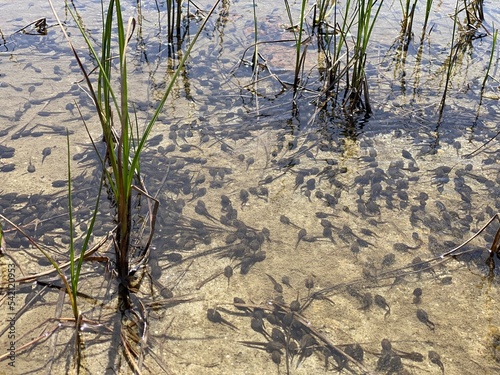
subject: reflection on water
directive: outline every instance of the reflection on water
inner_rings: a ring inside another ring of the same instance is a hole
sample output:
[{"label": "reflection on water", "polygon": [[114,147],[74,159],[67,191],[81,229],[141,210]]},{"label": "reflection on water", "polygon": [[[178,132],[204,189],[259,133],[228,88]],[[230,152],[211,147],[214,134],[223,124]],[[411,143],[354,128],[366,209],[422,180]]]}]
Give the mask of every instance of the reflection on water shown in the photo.
[{"label": "reflection on water", "polygon": [[[496,219],[469,243],[448,256],[442,256],[476,234],[500,209],[500,178],[498,144],[495,140],[475,151],[498,132],[495,100],[484,99],[479,107],[478,96],[488,55],[487,42],[472,42],[470,53],[457,63],[442,118],[438,110],[442,92],[442,61],[435,50],[447,51],[447,17],[429,20],[435,26],[419,59],[411,44],[403,64],[391,47],[399,31],[376,30],[367,70],[373,114],[342,117],[332,108],[317,109],[314,90],[303,90],[294,109],[288,83],[293,80],[293,42],[261,44],[260,50],[273,74],[262,70],[259,83],[252,87],[252,67],[239,62],[252,40],[252,22],[245,17],[251,3],[226,4],[196,49],[142,156],[142,174],[149,193],[160,201],[150,262],[137,293],[149,310],[149,346],[144,373],[160,372],[210,374],[281,373],[311,374],[336,369],[344,373],[493,373],[499,370],[498,268],[491,269],[486,261],[500,223]],[[6,38],[0,81],[2,112],[0,143],[2,194],[0,211],[46,247],[58,261],[65,262],[70,230],[67,217],[65,128],[70,129],[76,233],[80,236],[88,227],[102,171],[76,109],[79,105],[94,140],[101,141],[88,97],[78,82],[81,76],[59,32],[52,27],[45,5],[33,5],[27,14],[2,31]],[[141,33],[130,55],[133,66],[132,98],[141,121],[150,114],[176,63],[162,33],[153,2],[144,3]],[[124,373],[129,371],[113,350],[114,285],[109,290],[102,258],[115,258],[109,249],[100,251],[101,262],[87,262],[81,291],[93,298],[82,297],[84,315],[109,327],[86,335],[83,367],[93,374],[114,366]],[[37,284],[19,286],[17,302],[30,304],[17,318],[18,348],[53,328],[44,318],[57,317],[58,289],[46,285],[55,282],[49,275]],[[63,328],[29,352],[18,352],[19,369],[40,373],[50,361],[52,373],[65,373],[69,365],[58,353],[72,354],[71,333]],[[26,276],[52,269],[26,238],[4,224],[8,252]],[[284,11],[259,4],[261,40],[290,39]],[[113,229],[112,206],[104,195],[94,233],[94,242]],[[139,252],[148,234],[142,231],[147,201],[138,195],[134,220],[137,231],[135,249]],[[48,35],[10,34],[43,15],[48,16]],[[91,33],[98,35],[98,23],[90,6],[79,9]],[[317,63],[311,48],[306,65],[308,85],[317,81]],[[387,10],[381,19],[398,24],[396,11]],[[499,15],[490,10],[485,25]],[[189,26],[191,32],[198,27],[194,17]],[[67,305],[61,316],[71,315]],[[77,29],[69,27],[77,41]]]}]

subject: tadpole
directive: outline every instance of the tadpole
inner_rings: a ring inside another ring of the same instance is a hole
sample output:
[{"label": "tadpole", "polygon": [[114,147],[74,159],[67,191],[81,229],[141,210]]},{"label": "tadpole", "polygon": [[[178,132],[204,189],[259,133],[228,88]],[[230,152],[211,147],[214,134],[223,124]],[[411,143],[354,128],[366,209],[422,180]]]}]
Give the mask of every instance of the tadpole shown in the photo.
[{"label": "tadpole", "polygon": [[193,188],[192,191],[192,199],[191,197],[190,201],[196,200],[195,199],[203,197],[207,193],[207,189],[203,187],[201,188]]},{"label": "tadpole", "polygon": [[242,206],[248,203],[249,196],[249,192],[246,190],[241,188],[239,196],[241,201],[241,204]]},{"label": "tadpole", "polygon": [[309,293],[311,289],[314,288],[314,280],[312,276],[308,276],[305,281],[305,286],[308,290]]},{"label": "tadpole", "polygon": [[287,216],[283,215],[281,215],[280,218],[280,222],[283,224],[292,226],[298,229],[302,229],[300,227],[291,222],[289,218]]},{"label": "tadpole", "polygon": [[346,354],[347,354],[359,362],[363,362],[364,356],[364,351],[360,344],[356,343],[356,344],[348,344],[344,350]]},{"label": "tadpole", "polygon": [[287,342],[285,334],[279,329],[275,327],[273,327],[272,329],[271,338],[276,342],[278,342],[284,344]]},{"label": "tadpole", "polygon": [[51,155],[51,147],[45,147],[42,151],[42,159],[41,163],[43,164],[44,161],[47,156]]},{"label": "tadpole", "polygon": [[317,218],[322,219],[324,219],[328,217],[338,217],[337,215],[333,214],[331,214],[323,212],[316,212],[315,214]]},{"label": "tadpole", "polygon": [[246,303],[244,300],[238,297],[234,297],[233,299],[233,303],[237,309],[246,312],[250,312],[250,309],[246,307],[242,306],[237,306],[240,305],[245,305]]},{"label": "tadpole", "polygon": [[294,312],[296,312],[300,311],[301,307],[300,302],[297,300],[295,300],[290,303],[290,310]]},{"label": "tadpole", "polygon": [[233,275],[233,268],[229,265],[224,268],[224,275],[228,280],[228,286],[229,288],[230,279]]},{"label": "tadpole", "polygon": [[420,288],[415,288],[413,292],[413,296],[414,296],[413,300],[413,304],[419,304],[421,303],[422,289]]},{"label": "tadpole", "polygon": [[173,293],[171,289],[167,287],[163,287],[159,289],[159,292],[162,297],[166,299],[172,298],[173,297]]},{"label": "tadpole", "polygon": [[381,341],[382,353],[392,353],[392,344],[389,339],[385,338]]},{"label": "tadpole", "polygon": [[303,228],[299,230],[298,235],[297,234],[298,239],[296,243],[295,249],[297,249],[298,246],[300,242],[307,234],[307,233],[306,229],[303,229]]},{"label": "tadpole", "polygon": [[218,222],[218,221],[215,217],[210,214],[209,213],[206,207],[204,202],[202,200],[198,200],[198,201],[195,207],[195,212],[200,215],[204,216],[210,220],[214,222]]},{"label": "tadpole", "polygon": [[356,193],[359,197],[360,201],[365,192],[362,186],[361,186],[357,188]]},{"label": "tadpole", "polygon": [[363,239],[358,237],[357,239],[356,237],[356,242],[360,247],[367,248],[369,246],[374,246],[373,244]]},{"label": "tadpole", "polygon": [[281,293],[283,292],[283,288],[282,285],[277,282],[272,276],[266,273],[266,274],[269,278],[273,284],[274,288],[274,289],[277,293]]},{"label": "tadpole", "polygon": [[361,305],[359,308],[359,309],[364,311],[369,310],[373,302],[373,298],[371,294],[372,293],[366,293],[362,295],[361,294],[359,295],[358,300],[360,301]]},{"label": "tadpole", "polygon": [[290,279],[287,275],[283,276],[281,280],[283,284],[287,286],[288,287],[293,288],[291,284],[290,283]]},{"label": "tadpole", "polygon": [[255,331],[262,334],[267,339],[271,341],[271,337],[267,332],[264,327],[264,323],[262,319],[262,318],[257,317],[253,317],[251,320],[251,328]]},{"label": "tadpole", "polygon": [[362,234],[372,237],[380,237],[372,231],[366,228],[361,228],[360,231]]},{"label": "tadpole", "polygon": [[390,307],[383,296],[377,294],[374,298],[374,301],[377,306],[385,310],[386,312],[384,316],[384,320],[389,314],[390,316]]},{"label": "tadpole", "polygon": [[411,352],[409,353],[400,354],[402,358],[408,359],[415,362],[421,362],[424,360],[424,356],[420,353],[416,352]]},{"label": "tadpole", "polygon": [[330,239],[331,242],[335,244],[336,244],[336,242],[333,237],[333,232],[331,227],[324,227],[323,229],[323,233],[322,233],[324,237]]},{"label": "tadpole", "polygon": [[278,365],[281,363],[281,355],[282,355],[280,351],[278,350],[273,350],[271,354],[271,358],[274,363]]},{"label": "tadpole", "polygon": [[418,272],[419,276],[421,272],[426,271],[435,274],[435,272],[429,262],[425,261],[423,261],[420,257],[416,257],[411,261],[412,269],[417,272]]},{"label": "tadpole", "polygon": [[360,253],[360,248],[358,244],[356,243],[352,243],[350,247],[351,252],[356,255]]},{"label": "tadpole", "polygon": [[395,263],[395,254],[393,253],[389,253],[385,255],[384,256],[382,260],[382,266],[384,267],[388,267]]},{"label": "tadpole", "polygon": [[301,185],[304,183],[304,173],[300,172],[296,175],[295,181],[295,185],[294,190],[295,190]]},{"label": "tadpole", "polygon": [[428,357],[430,361],[440,367],[441,370],[444,375],[445,369],[444,371],[444,366],[440,358],[440,356],[437,352],[433,351],[429,351],[428,353]]},{"label": "tadpole", "polygon": [[422,309],[417,309],[417,310],[416,314],[419,321],[427,325],[429,329],[434,330],[435,328],[435,324],[431,321],[429,320],[427,312]]},{"label": "tadpole", "polygon": [[232,205],[231,201],[229,197],[225,195],[221,195],[221,205],[223,210],[228,210],[226,209]]},{"label": "tadpole", "polygon": [[310,357],[313,353],[313,348],[316,344],[316,341],[313,336],[309,334],[305,334],[300,340],[299,342],[300,350],[301,348],[300,353],[301,353],[299,358],[298,363],[301,363],[303,361],[305,357]]},{"label": "tadpole", "polygon": [[234,330],[237,330],[237,327],[222,317],[220,313],[215,309],[208,309],[207,312],[207,316],[208,320],[214,323],[222,324],[227,326]]},{"label": "tadpole", "polygon": [[371,216],[381,215],[380,214],[380,206],[375,202],[376,201],[370,200],[365,204],[366,212]]},{"label": "tadpole", "polygon": [[248,170],[249,166],[255,163],[253,162],[255,161],[253,157],[250,157],[246,159],[246,165],[247,165],[246,169]]},{"label": "tadpole", "polygon": [[286,225],[291,225],[291,221],[290,220],[287,216],[283,215],[281,215],[280,218],[280,222]]},{"label": "tadpole", "polygon": [[312,178],[307,181],[306,182],[306,188],[311,191],[314,190],[315,190],[316,186],[315,184],[315,180],[316,179]]},{"label": "tadpole", "polygon": [[407,252],[410,250],[418,249],[420,247],[418,246],[412,247],[403,243],[394,243],[393,245],[393,249],[400,252]]},{"label": "tadpole", "polygon": [[403,150],[402,153],[403,158],[410,160],[414,162],[415,162],[415,160],[409,151],[405,150]]},{"label": "tadpole", "polygon": [[31,163],[31,159],[27,168],[27,172],[32,173],[34,173],[36,171],[36,167]]}]

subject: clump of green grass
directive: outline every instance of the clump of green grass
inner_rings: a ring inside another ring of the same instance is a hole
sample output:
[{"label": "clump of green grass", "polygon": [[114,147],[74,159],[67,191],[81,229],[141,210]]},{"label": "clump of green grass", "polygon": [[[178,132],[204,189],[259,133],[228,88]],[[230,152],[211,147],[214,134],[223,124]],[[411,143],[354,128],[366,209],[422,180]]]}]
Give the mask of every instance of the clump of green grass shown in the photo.
[{"label": "clump of green grass", "polygon": [[346,107],[351,111],[361,105],[368,115],[372,113],[369,97],[368,84],[366,77],[365,69],[366,63],[366,53],[370,41],[371,35],[384,0],[377,3],[377,0],[371,0],[367,1],[361,0],[358,4],[357,16],[358,20],[353,60],[352,77],[348,83],[349,99]]},{"label": "clump of green grass", "polygon": [[[81,341],[80,328],[84,319],[79,307],[78,296],[79,292],[78,289],[82,265],[88,253],[87,252],[95,221],[98,210],[98,204],[102,189],[102,182],[100,185],[96,202],[92,217],[81,248],[78,253],[75,244],[75,228],[73,214],[71,171],[71,160],[69,138],[69,132],[67,135],[67,160],[68,182],[68,210],[69,232],[70,241],[69,244],[69,262],[60,265],[49,252],[41,246],[20,227],[1,214],[0,217],[15,228],[20,234],[27,238],[31,245],[43,254],[53,267],[64,286],[64,290],[68,297],[73,315],[75,330],[75,352],[74,363],[75,367],[79,368]],[[37,275],[32,276],[16,281],[21,282],[27,282],[38,279]],[[0,245],[5,248],[5,241],[0,223]],[[65,269],[69,267],[69,275],[65,274]],[[99,246],[91,252],[96,251]]]},{"label": "clump of green grass", "polygon": [[404,7],[401,0],[400,1],[403,12],[403,17],[401,23],[401,32],[400,37],[401,39],[401,43],[403,51],[407,51],[413,36],[413,22],[415,14],[416,4],[417,6],[417,0],[414,0],[411,5],[411,0],[406,0]]},{"label": "clump of green grass", "polygon": [[306,0],[301,0],[300,15],[300,19],[298,23],[297,27],[295,27],[292,16],[290,6],[287,0],[285,0],[285,4],[288,16],[294,36],[295,40],[295,65],[293,86],[294,96],[294,106],[296,106],[295,102],[297,97],[300,80],[301,73],[303,70],[307,49],[307,44],[304,44],[305,20],[307,4]]},{"label": "clump of green grass", "polygon": [[[105,158],[101,159],[104,180],[116,207],[115,217],[109,217],[117,223],[113,240],[116,259],[116,271],[118,286],[119,310],[126,319],[136,319],[135,328],[142,327],[146,319],[144,307],[137,298],[131,299],[130,294],[133,289],[132,283],[135,274],[146,266],[149,255],[149,247],[154,231],[154,224],[158,202],[147,193],[142,184],[140,163],[141,153],[156,122],[192,49],[219,1],[217,0],[184,52],[168,85],[151,118],[140,133],[133,106],[129,99],[127,53],[129,43],[134,33],[136,22],[134,18],[124,19],[120,0],[111,0],[103,11],[101,42],[97,47],[85,31],[80,19],[71,8],[67,8],[78,26],[90,53],[97,65],[97,83],[92,82],[90,75],[66,31],[51,3],[52,10],[79,66],[89,91],[101,128],[106,146]],[[50,261],[65,283],[77,324],[80,320],[80,313],[78,309],[78,283],[82,264],[91,234],[98,207],[95,207],[92,222],[86,234],[83,248],[78,257],[74,247],[71,189],[71,183],[69,187],[70,229],[71,233],[70,250],[70,282],[54,262]],[[131,251],[132,222],[132,197],[135,191],[152,201],[149,218],[151,227],[146,245],[138,256]],[[125,328],[121,335],[124,351],[132,366],[137,370],[137,363],[134,359],[141,358],[142,342],[145,332],[131,334]],[[180,25],[181,0],[175,2],[177,11],[175,24]],[[172,0],[168,5],[169,31],[172,27]],[[71,182],[71,171],[68,154],[68,174]],[[118,67],[115,71],[114,63],[118,59]]]},{"label": "clump of green grass", "polygon": [[368,115],[372,112],[369,96],[369,92],[365,69],[367,51],[375,24],[384,1],[377,1],[347,0],[342,7],[336,1],[331,11],[320,10],[319,15],[331,14],[332,21],[321,20],[321,24],[334,25],[328,28],[326,32],[320,30],[317,34],[319,51],[323,54],[325,65],[322,76],[325,83],[321,92],[324,98],[320,98],[316,101],[318,109],[322,109],[330,102],[333,108],[339,106],[347,117],[361,111]]},{"label": "clump of green grass", "polygon": [[[90,76],[65,30],[62,28],[85,79],[99,119],[107,149],[103,165],[106,180],[116,205],[116,216],[117,225],[115,249],[118,279],[124,293],[122,302],[124,310],[131,307],[125,292],[129,289],[130,263],[129,255],[131,227],[131,199],[133,189],[138,190],[146,196],[148,195],[140,188],[140,159],[141,153],[161,111],[196,41],[208,18],[205,19],[198,32],[193,38],[182,58],[151,118],[146,125],[143,132],[139,134],[139,126],[134,120],[134,110],[129,100],[127,61],[127,49],[135,28],[135,21],[132,17],[125,21],[122,14],[120,0],[110,1],[103,18],[103,29],[100,50],[95,47],[92,41],[87,35],[78,18],[70,8],[69,10],[77,24],[88,48],[98,67],[97,86],[91,81]],[[118,71],[114,71],[112,63],[118,59]],[[118,37],[116,46],[112,44],[116,32]],[[172,11],[172,2],[168,2],[168,12]]]},{"label": "clump of green grass", "polygon": [[254,36],[253,45],[245,50],[254,49],[251,65],[253,66],[252,74],[254,79],[260,55],[257,47],[262,44],[294,42],[293,51],[293,82],[289,83],[273,74],[267,65],[263,63],[263,68],[285,88],[291,88],[293,93],[292,104],[292,113],[296,116],[298,109],[298,100],[301,93],[305,91],[318,91],[308,87],[307,76],[305,69],[308,51],[313,43],[313,37],[316,36],[320,64],[320,79],[324,82],[316,102],[318,111],[324,109],[329,103],[334,107],[340,107],[347,118],[354,113],[364,112],[368,115],[372,113],[365,70],[366,62],[366,54],[374,27],[383,3],[377,0],[348,0],[343,4],[322,0],[318,0],[311,10],[306,0],[299,2],[296,11],[290,1],[285,0],[284,3],[289,25],[285,30],[292,31],[293,39],[284,39],[259,42],[257,35],[258,23],[255,7],[253,14]]},{"label": "clump of green grass", "polygon": [[167,38],[170,44],[174,42],[174,36],[176,35],[180,38],[181,30],[182,6],[183,0],[166,0],[167,14]]}]

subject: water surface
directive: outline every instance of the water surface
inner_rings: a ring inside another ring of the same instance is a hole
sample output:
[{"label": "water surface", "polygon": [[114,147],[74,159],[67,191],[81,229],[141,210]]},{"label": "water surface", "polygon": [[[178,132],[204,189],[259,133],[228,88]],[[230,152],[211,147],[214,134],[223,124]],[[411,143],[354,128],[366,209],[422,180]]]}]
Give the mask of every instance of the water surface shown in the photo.
[{"label": "water surface", "polygon": [[[344,352],[359,344],[364,350],[363,366],[375,373],[443,373],[432,352],[438,353],[445,373],[496,373],[499,367],[498,270],[487,267],[488,250],[499,227],[497,219],[468,244],[458,250],[459,257],[440,257],[476,234],[500,208],[498,141],[486,142],[498,134],[498,71],[493,65],[482,99],[480,91],[491,48],[493,26],[500,19],[491,2],[485,2],[485,26],[462,52],[452,72],[445,108],[439,113],[451,40],[453,3],[436,3],[422,44],[417,30],[404,58],[398,44],[401,13],[396,4],[385,4],[368,51],[366,71],[373,114],[346,116],[331,106],[318,111],[314,104],[321,81],[321,62],[313,42],[309,47],[303,78],[306,86],[292,107],[294,45],[284,7],[258,3],[259,41],[268,41],[258,47],[268,70],[261,70],[258,83],[252,85],[252,68],[244,61],[252,57],[244,50],[254,42],[251,1],[227,1],[208,24],[156,126],[142,160],[142,174],[149,192],[161,202],[148,270],[155,282],[145,275],[138,297],[149,305],[149,342],[143,373],[222,374],[287,373],[285,355],[277,366],[269,353],[241,342],[267,343],[268,338],[251,328],[252,315],[233,307],[234,296],[269,309],[269,300],[289,306],[295,299],[301,302],[300,317]],[[60,262],[66,261],[68,240],[66,127],[70,132],[77,233],[84,231],[97,195],[100,167],[76,107],[80,107],[93,139],[102,147],[98,123],[77,66],[46,4],[2,5],[2,14],[21,14],[2,24],[0,99],[2,107],[1,146],[2,213],[44,244]],[[177,63],[164,34],[166,19],[151,1],[142,3],[141,28],[130,44],[130,95],[141,125],[151,115]],[[116,298],[113,284],[108,284],[102,263],[87,263],[81,291],[97,299],[82,299],[84,317],[103,323],[102,333],[84,333],[83,369],[86,373],[131,372],[116,346]],[[19,373],[66,373],[71,366],[72,330],[62,328],[28,351],[17,350],[16,369]],[[16,322],[18,348],[54,328],[59,292],[43,285],[18,285],[16,301],[19,310],[32,290],[42,294]],[[292,358],[289,373],[308,374],[341,369],[342,373],[363,373],[361,369],[332,351],[326,352],[319,340]],[[18,277],[51,269],[25,238],[6,226],[7,252],[19,263]],[[75,5],[89,33],[99,40],[99,4]],[[112,207],[103,197],[94,242],[113,228]],[[40,17],[47,17],[48,35],[27,35],[15,32]],[[65,17],[69,30],[88,67],[94,66],[70,16]],[[216,308],[236,329],[207,320],[207,310]],[[184,23],[183,32],[194,34],[199,26],[196,9],[190,8],[193,17]],[[304,342],[304,331],[297,322],[290,341]],[[384,338],[392,342],[391,363],[380,343]],[[124,4],[125,14],[137,17],[137,3]],[[144,212],[139,207],[134,218],[138,229]],[[264,321],[267,334],[280,325]],[[228,265],[235,270],[229,281],[223,273]],[[67,303],[61,317],[72,316]],[[418,287],[423,292],[419,300],[413,293]],[[114,259],[110,248],[100,253]],[[209,3],[200,2],[201,9],[209,10]],[[415,31],[423,20],[417,16]]]}]

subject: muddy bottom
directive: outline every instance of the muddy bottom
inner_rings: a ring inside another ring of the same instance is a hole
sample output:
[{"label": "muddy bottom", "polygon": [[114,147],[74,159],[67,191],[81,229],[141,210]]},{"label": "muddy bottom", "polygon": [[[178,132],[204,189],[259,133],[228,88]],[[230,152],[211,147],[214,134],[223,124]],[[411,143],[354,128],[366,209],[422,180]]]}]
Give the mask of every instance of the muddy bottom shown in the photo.
[{"label": "muddy bottom", "polygon": [[[500,371],[499,259],[489,254],[500,226],[500,178],[498,141],[487,142],[497,134],[496,102],[485,100],[479,112],[471,98],[472,89],[450,95],[443,118],[437,119],[436,104],[441,98],[435,90],[412,96],[399,91],[392,56],[371,52],[374,61],[368,68],[374,112],[371,117],[356,114],[345,120],[311,106],[315,92],[304,90],[297,109],[291,110],[292,94],[270,76],[253,91],[248,89],[253,70],[240,62],[239,41],[214,26],[220,38],[215,42],[210,33],[194,53],[188,76],[167,103],[141,157],[141,172],[147,192],[160,203],[147,266],[134,276],[131,302],[140,314],[119,315],[113,243],[105,237],[115,229],[114,207],[105,189],[97,198],[102,168],[83,124],[84,120],[100,154],[105,155],[100,129],[77,67],[59,32],[28,36],[15,34],[16,29],[49,10],[36,5],[12,26],[0,55],[5,71],[0,74],[0,104],[3,108],[0,141],[0,212],[46,250],[60,264],[67,263],[71,229],[68,217],[68,151],[71,164],[75,245],[80,250],[96,203],[100,203],[89,247],[103,243],[82,267],[79,301],[82,315],[80,373],[131,374],[135,371],[127,357],[134,357],[142,374],[318,374],[326,372],[349,374],[494,374]],[[2,220],[5,243],[1,271],[0,322],[0,374],[74,374],[75,333],[72,309],[52,266],[28,238]],[[146,120],[169,75],[163,48],[153,53],[154,38],[144,32],[150,50],[135,49],[130,87],[140,123]],[[135,259],[145,247],[150,231],[147,196],[134,194],[132,254]],[[294,45],[271,44],[260,50],[285,78],[294,75],[288,56]],[[141,316],[142,347],[121,345],[120,328],[124,326],[137,333],[137,316]],[[290,37],[278,24],[287,17],[269,13],[262,30]],[[228,30],[252,30],[241,18],[242,10],[226,20]],[[100,22],[88,8],[79,8],[91,26]],[[432,71],[423,73],[422,82],[433,81]],[[227,55],[217,52],[224,40]],[[476,65],[469,74],[484,73]],[[318,64],[307,60],[308,71]],[[13,345],[16,358],[8,358]]]}]

